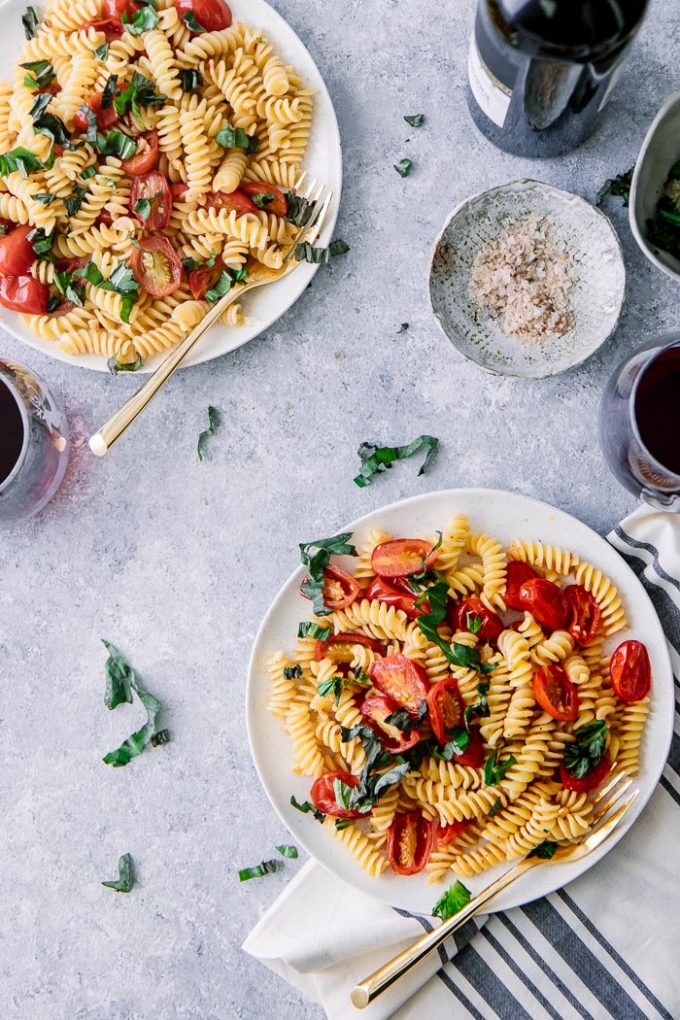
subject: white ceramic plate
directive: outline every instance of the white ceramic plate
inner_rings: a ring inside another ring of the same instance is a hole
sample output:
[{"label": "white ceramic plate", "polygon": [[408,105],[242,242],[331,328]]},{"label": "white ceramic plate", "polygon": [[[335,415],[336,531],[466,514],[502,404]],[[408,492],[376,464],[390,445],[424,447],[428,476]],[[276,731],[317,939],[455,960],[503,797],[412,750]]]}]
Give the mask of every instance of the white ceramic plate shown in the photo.
[{"label": "white ceramic plate", "polygon": [[[376,526],[396,536],[428,536],[444,526],[454,513],[468,513],[475,531],[489,532],[507,544],[514,538],[542,540],[574,551],[610,576],[624,600],[630,628],[610,638],[612,647],[631,635],[644,640],[649,650],[654,676],[651,709],[644,735],[641,772],[635,782],[641,792],[615,837],[583,861],[535,869],[509,887],[489,906],[492,911],[505,910],[528,902],[570,882],[601,859],[634,823],[658,782],[670,745],[674,713],[673,678],[665,639],[658,617],[644,588],[622,558],[602,537],[573,517],[545,503],[517,494],[497,490],[471,489],[431,493],[404,500],[367,515],[345,529],[329,527],[329,531],[353,530],[356,542],[361,542],[369,529]],[[275,649],[293,649],[299,620],[309,617],[309,604],[300,598],[298,590],[304,572],[300,567],[283,586],[263,621],[256,638],[250,662],[247,695],[247,720],[251,750],[262,782],[274,808],[299,843],[323,865],[354,886],[390,904],[416,912],[429,913],[445,885],[426,885],[426,872],[409,878],[387,873],[377,880],[367,875],[346,849],[309,816],[289,806],[291,793],[300,801],[307,799],[312,780],[292,774],[292,747],[279,721],[267,709],[266,659]],[[503,865],[464,882],[475,894],[504,869]]]},{"label": "white ceramic plate", "polygon": [[[300,73],[304,85],[315,90],[315,104],[309,147],[303,166],[310,178],[316,178],[332,189],[333,197],[326,225],[317,243],[325,246],[331,239],[339,206],[342,184],[342,158],[339,131],[331,99],[319,71],[305,46],[280,15],[264,0],[229,0],[234,17],[255,28],[261,28],[285,63],[290,64]],[[230,352],[258,336],[272,325],[301,296],[319,267],[304,263],[293,273],[281,280],[244,297],[244,310],[252,323],[241,327],[214,326],[185,360],[183,366],[198,364]],[[24,38],[21,17],[26,7],[25,0],[6,0],[0,6],[3,28],[0,38],[0,64],[4,67],[3,76],[7,78],[18,57]],[[59,351],[54,344],[37,337],[22,323],[18,314],[0,308],[2,325],[11,333],[31,346],[64,362],[100,371],[107,371],[105,358],[93,356],[72,356]],[[142,372],[153,371],[159,360],[155,358],[147,361]]]},{"label": "white ceramic plate", "polygon": [[[618,237],[606,215],[578,196],[534,180],[517,180],[466,199],[451,213],[434,245],[429,282],[430,298],[434,314],[447,338],[468,359],[493,373],[528,378],[540,378],[557,374],[581,363],[605,343],[617,326],[625,294],[625,267]],[[469,296],[468,289],[473,261],[480,248],[511,224],[516,224],[531,215],[549,218],[554,236],[560,248],[572,257],[575,282],[571,297],[574,325],[564,336],[542,343],[524,344],[503,334],[496,323],[478,310]]]}]

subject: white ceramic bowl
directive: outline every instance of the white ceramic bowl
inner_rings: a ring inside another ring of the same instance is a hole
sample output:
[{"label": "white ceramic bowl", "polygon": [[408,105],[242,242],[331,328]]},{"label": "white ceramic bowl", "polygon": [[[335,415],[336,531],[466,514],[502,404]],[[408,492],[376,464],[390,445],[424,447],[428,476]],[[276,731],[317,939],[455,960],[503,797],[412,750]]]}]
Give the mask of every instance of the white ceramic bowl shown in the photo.
[{"label": "white ceramic bowl", "polygon": [[[537,181],[518,180],[466,199],[450,215],[434,246],[429,281],[430,298],[435,316],[449,340],[465,357],[493,373],[528,378],[540,378],[560,373],[582,362],[602,346],[616,329],[625,296],[625,268],[619,240],[608,218],[582,198]],[[504,228],[530,215],[549,216],[553,233],[565,251],[571,253],[576,269],[576,282],[572,295],[574,326],[564,337],[540,344],[526,345],[504,335],[493,321],[478,311],[467,292],[473,260],[480,247],[499,234]]]},{"label": "white ceramic bowl", "polygon": [[680,157],[680,91],[670,96],[664,103],[651,124],[640,151],[632,181],[629,205],[629,220],[633,235],[647,259],[673,279],[680,279],[680,261],[672,255],[653,246],[647,237],[647,221],[655,217],[657,203],[662,194],[670,170]]}]

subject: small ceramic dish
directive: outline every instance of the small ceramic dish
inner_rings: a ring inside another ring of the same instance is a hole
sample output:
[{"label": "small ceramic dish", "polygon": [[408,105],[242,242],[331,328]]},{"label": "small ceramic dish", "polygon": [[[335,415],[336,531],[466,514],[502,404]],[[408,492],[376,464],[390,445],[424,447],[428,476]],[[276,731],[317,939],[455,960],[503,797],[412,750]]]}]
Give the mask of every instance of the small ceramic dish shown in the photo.
[{"label": "small ceramic dish", "polygon": [[629,205],[629,220],[633,235],[647,259],[669,276],[680,280],[680,260],[668,253],[655,247],[647,238],[647,222],[655,218],[657,204],[662,193],[671,168],[680,158],[680,93],[675,93],[665,101],[653,121],[644,140],[637,162],[631,185]]},{"label": "small ceramic dish", "polygon": [[[606,216],[582,198],[534,180],[518,180],[467,199],[452,212],[434,246],[429,281],[430,299],[435,316],[448,339],[465,357],[492,373],[527,378],[540,378],[557,374],[581,363],[601,347],[616,329],[625,296],[625,267],[618,237]],[[575,286],[571,295],[575,326],[564,336],[542,343],[524,344],[502,333],[497,323],[477,308],[467,292],[474,257],[481,247],[510,225],[521,221],[531,215],[549,217],[553,234],[561,248],[571,255],[575,269]]]}]

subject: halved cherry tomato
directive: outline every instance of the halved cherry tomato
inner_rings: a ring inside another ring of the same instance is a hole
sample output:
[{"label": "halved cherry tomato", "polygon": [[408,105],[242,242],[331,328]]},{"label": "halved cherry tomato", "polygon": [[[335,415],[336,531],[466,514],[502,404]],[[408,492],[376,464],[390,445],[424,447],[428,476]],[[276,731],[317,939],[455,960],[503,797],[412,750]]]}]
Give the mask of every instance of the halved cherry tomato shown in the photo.
[{"label": "halved cherry tomato", "polygon": [[533,689],[536,700],[542,709],[558,721],[568,721],[576,719],[579,713],[579,698],[577,688],[569,678],[563,667],[554,663],[549,663],[534,673],[533,680]]},{"label": "halved cherry tomato", "polygon": [[387,717],[399,710],[400,706],[391,697],[380,694],[368,694],[364,699],[360,707],[361,714],[370,722],[372,728],[381,739],[382,747],[389,752],[395,754],[400,753],[415,746],[420,741],[420,732],[415,728],[408,733],[385,721]]},{"label": "halved cherry tomato", "polygon": [[187,184],[183,182],[174,182],[170,184],[173,201],[181,201],[185,196],[189,189]]},{"label": "halved cherry tomato", "polygon": [[310,798],[315,807],[323,813],[334,817],[345,818],[353,818],[366,817],[368,813],[364,813],[353,809],[347,809],[337,804],[334,787],[335,780],[338,779],[353,789],[359,782],[358,776],[342,771],[332,771],[322,775],[313,784],[310,793]]},{"label": "halved cherry tomato", "polygon": [[612,765],[611,760],[606,756],[603,757],[599,764],[592,769],[588,774],[581,778],[574,776],[566,767],[564,763],[560,763],[559,769],[560,781],[566,789],[578,792],[588,792],[597,788],[610,772]]},{"label": "halved cherry tomato", "polygon": [[446,677],[429,688],[426,697],[428,705],[430,722],[435,736],[440,744],[445,744],[449,739],[449,730],[464,725],[464,706],[459,693],[457,681],[452,677]]},{"label": "halved cherry tomato", "polygon": [[540,577],[537,571],[528,564],[518,561],[510,561],[507,567],[507,574],[506,591],[503,597],[507,607],[520,611],[524,609],[519,597],[519,590],[521,585],[526,581]]},{"label": "halved cherry tomato", "polygon": [[48,287],[32,277],[24,275],[4,276],[0,278],[0,304],[9,309],[32,314],[42,314],[46,313],[49,296]]},{"label": "halved cherry tomato", "polygon": [[151,295],[155,297],[165,296],[173,292],[180,286],[182,279],[182,263],[171,243],[166,237],[154,235],[139,239],[137,247],[132,248],[129,258],[129,264],[135,278],[142,287]]},{"label": "halved cherry tomato", "polygon": [[137,138],[137,149],[134,155],[120,164],[125,173],[132,175],[141,175],[147,173],[155,168],[158,160],[159,152],[158,135],[156,131],[152,131],[145,135]]},{"label": "halved cherry tomato", "polygon": [[212,192],[208,193],[205,203],[207,208],[225,208],[231,211],[235,211],[238,217],[245,214],[257,214],[259,210],[247,195],[239,189],[229,194],[222,192]]},{"label": "halved cherry tomato", "polygon": [[98,32],[103,32],[108,43],[117,38],[123,33],[124,27],[120,19],[116,18],[101,19],[88,21],[81,26],[81,30],[85,30],[91,28]]},{"label": "halved cherry tomato", "polygon": [[418,810],[396,816],[390,827],[388,835],[388,856],[390,865],[395,873],[402,875],[413,875],[423,870],[431,854],[434,836],[435,825]]},{"label": "halved cherry tomato", "polygon": [[453,821],[454,822],[444,825],[437,825],[434,837],[434,845],[437,850],[442,849],[449,845],[471,825],[472,820]]},{"label": "halved cherry tomato", "polygon": [[175,5],[181,17],[188,13],[192,13],[203,29],[210,32],[219,31],[229,27],[232,22],[232,12],[225,0],[175,0]]},{"label": "halved cherry tomato", "polygon": [[[172,198],[170,189],[165,176],[157,171],[135,176],[130,197],[130,212],[138,218],[143,225],[145,230],[150,232],[163,230],[168,224],[172,207]],[[148,217],[144,220],[135,210],[137,202],[144,199],[150,200],[150,209]]]},{"label": "halved cherry tomato", "polygon": [[360,591],[360,586],[354,577],[336,565],[331,564],[324,570],[324,603],[328,608],[337,609],[344,609],[355,601]]},{"label": "halved cherry tomato", "polygon": [[404,577],[431,567],[437,557],[430,542],[420,539],[399,539],[384,542],[379,544],[374,548],[371,558],[371,563],[373,570],[378,576],[390,579]]},{"label": "halved cherry tomato", "polygon": [[347,632],[333,635],[326,639],[316,641],[315,650],[315,660],[320,661],[325,658],[329,658],[336,662],[350,662],[353,657],[351,650],[351,645],[362,644],[378,654],[384,653],[384,646],[379,640],[360,633]]},{"label": "halved cherry tomato", "polygon": [[476,633],[481,640],[495,641],[500,635],[504,628],[504,624],[498,615],[486,607],[479,598],[471,597],[457,604],[449,610],[449,616],[452,626],[459,631],[470,630],[468,620],[477,617],[482,621]]},{"label": "halved cherry tomato", "polygon": [[221,270],[219,266],[205,266],[198,269],[190,271],[188,275],[190,289],[194,299],[198,300],[202,299],[206,291],[213,287],[216,283],[220,276]]},{"label": "halved cherry tomato", "polygon": [[612,686],[617,696],[622,700],[629,703],[639,701],[646,697],[650,691],[652,678],[651,665],[646,647],[642,642],[635,640],[627,640],[618,646],[612,656],[610,663],[610,673]]},{"label": "halved cherry tomato", "polygon": [[522,608],[531,613],[539,624],[551,631],[562,629],[566,626],[569,615],[569,605],[563,591],[554,583],[543,578],[529,579],[521,585],[519,591],[519,599]]},{"label": "halved cherry tomato", "polygon": [[239,189],[252,199],[258,195],[274,195],[272,200],[263,205],[263,210],[276,216],[283,217],[286,215],[288,208],[287,198],[279,188],[259,182],[253,181],[240,183]]},{"label": "halved cherry tomato", "polygon": [[426,601],[420,606],[415,606],[418,596],[412,593],[409,594],[405,591],[388,582],[382,578],[376,577],[366,591],[364,596],[369,600],[376,600],[388,605],[394,606],[405,613],[412,620],[429,611],[429,606]]},{"label": "halved cherry tomato", "polygon": [[486,753],[484,745],[479,733],[475,728],[470,731],[470,741],[465,751],[462,754],[455,756],[454,763],[467,766],[473,768],[479,768],[484,764],[486,757]]},{"label": "halved cherry tomato", "polygon": [[[98,128],[103,131],[107,131],[120,119],[113,105],[102,109],[102,92],[96,92],[87,99],[87,106],[96,115]],[[75,113],[73,119],[74,131],[83,132],[87,130],[89,125],[88,120],[82,109],[78,109]]]},{"label": "halved cherry tomato", "polygon": [[32,246],[27,237],[34,228],[29,225],[16,227],[0,239],[0,276],[22,276],[27,274],[36,257]]},{"label": "halved cherry tomato", "polygon": [[568,602],[570,615],[568,629],[575,642],[582,646],[591,642],[597,633],[601,621],[602,613],[593,596],[581,585],[568,585],[564,592]]},{"label": "halved cherry tomato", "polygon": [[374,660],[369,669],[369,674],[375,687],[405,708],[411,716],[417,717],[421,702],[427,698],[427,673],[421,665],[401,654],[397,654]]},{"label": "halved cherry tomato", "polygon": [[108,18],[116,18],[120,20],[124,12],[131,19],[142,5],[134,0],[104,0],[103,9],[104,15]]}]

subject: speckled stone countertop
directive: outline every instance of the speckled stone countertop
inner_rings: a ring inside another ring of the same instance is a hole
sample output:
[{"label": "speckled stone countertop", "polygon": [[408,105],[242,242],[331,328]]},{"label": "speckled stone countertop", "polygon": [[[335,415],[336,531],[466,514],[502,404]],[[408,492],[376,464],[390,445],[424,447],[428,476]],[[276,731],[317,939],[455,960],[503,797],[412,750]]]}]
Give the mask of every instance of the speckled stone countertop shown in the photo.
[{"label": "speckled stone countertop", "polygon": [[[676,325],[678,288],[648,264],[634,245],[618,199],[607,206],[623,241],[630,285],[617,337],[579,369],[540,383],[494,378],[459,360],[428,311],[426,280],[431,245],[448,211],[468,194],[522,176],[536,177],[590,198],[604,179],[631,166],[652,115],[673,87],[680,28],[673,5],[655,0],[626,71],[594,137],[571,156],[539,164],[504,156],[478,135],[465,108],[463,84],[474,0],[340,0],[310,7],[306,0],[277,0],[276,6],[311,48],[335,102],[344,145],[345,187],[337,234],[351,245],[351,252],[320,273],[293,309],[262,337],[231,355],[179,374],[104,462],[90,456],[85,439],[139,383],[134,378],[99,375],[58,363],[0,334],[0,356],[19,359],[46,378],[66,407],[74,440],[64,488],[39,519],[0,536],[0,782],[2,869],[0,888],[0,1015],[3,1020],[297,1020],[322,1014],[240,949],[241,941],[299,864],[264,880],[239,886],[235,869],[258,861],[286,837],[261,788],[248,754],[244,718],[244,684],[251,641],[268,604],[297,561],[297,541],[334,532],[347,521],[395,499],[434,488],[480,486],[509,488],[553,502],[604,533],[634,502],[609,474],[596,442],[596,413],[604,381],[618,361],[651,335]],[[118,644],[165,706],[172,742],[115,771],[100,758],[137,725],[140,707],[105,711],[102,636]],[[414,464],[404,464],[364,491],[352,485],[360,440],[404,443],[423,431],[441,437],[441,454],[431,474],[417,479]],[[221,408],[224,425],[211,443],[212,459],[199,465],[194,448],[209,402]],[[131,896],[116,895],[98,883],[115,875],[117,857],[131,852],[140,879]],[[414,174],[404,181],[391,168],[404,155],[414,159]],[[428,118],[421,130],[408,129],[402,116],[421,112]]]}]

